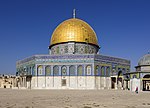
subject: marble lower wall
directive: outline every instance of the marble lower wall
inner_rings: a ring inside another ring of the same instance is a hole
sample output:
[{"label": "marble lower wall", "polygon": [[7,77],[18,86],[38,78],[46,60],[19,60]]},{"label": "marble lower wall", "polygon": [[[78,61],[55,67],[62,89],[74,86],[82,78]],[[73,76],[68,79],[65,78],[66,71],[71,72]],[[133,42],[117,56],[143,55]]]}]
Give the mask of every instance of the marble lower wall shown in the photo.
[{"label": "marble lower wall", "polygon": [[[56,77],[50,76],[46,76],[48,77],[43,76],[39,76],[37,77],[32,77],[31,82],[31,89],[111,89],[111,78],[109,77],[103,77],[87,76],[54,76]],[[28,85],[30,85],[29,83]],[[28,88],[30,88],[29,86]]]}]

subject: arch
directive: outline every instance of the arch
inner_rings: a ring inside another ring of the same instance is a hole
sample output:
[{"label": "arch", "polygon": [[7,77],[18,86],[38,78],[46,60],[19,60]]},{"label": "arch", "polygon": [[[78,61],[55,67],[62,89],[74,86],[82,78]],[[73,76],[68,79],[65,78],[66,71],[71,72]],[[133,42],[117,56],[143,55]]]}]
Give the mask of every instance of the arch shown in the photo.
[{"label": "arch", "polygon": [[107,67],[106,70],[106,77],[109,77],[110,75],[110,67]]},{"label": "arch", "polygon": [[35,66],[32,66],[32,75],[36,75]]},{"label": "arch", "polygon": [[133,75],[132,78],[137,78],[137,76],[135,75]]},{"label": "arch", "polygon": [[104,76],[105,74],[105,67],[103,65],[101,68],[101,76]]},{"label": "arch", "polygon": [[114,74],[115,72],[116,74],[116,69],[114,68],[112,68],[110,72],[110,75],[113,76]]},{"label": "arch", "polygon": [[50,75],[51,75],[51,66],[46,66],[45,69],[45,76]]},{"label": "arch", "polygon": [[40,64],[37,68],[37,75],[42,75],[43,73],[43,66],[41,65]]},{"label": "arch", "polygon": [[121,71],[121,68],[118,68],[118,71]]},{"label": "arch", "polygon": [[29,74],[29,70],[30,71],[28,66],[26,66],[26,74]]},{"label": "arch", "polygon": [[122,70],[123,74],[125,74],[126,73],[126,69],[124,67]]},{"label": "arch", "polygon": [[30,68],[28,67],[26,67],[26,74],[29,74],[30,70]]},{"label": "arch", "polygon": [[59,67],[57,65],[53,67],[53,74],[54,76],[58,76],[59,74]]},{"label": "arch", "polygon": [[150,74],[145,74],[143,78],[143,91],[150,91]]},{"label": "arch", "polygon": [[27,67],[23,67],[23,71],[22,69],[23,72],[27,72]]},{"label": "arch", "polygon": [[76,70],[74,65],[71,65],[69,68],[69,69],[70,76],[77,75],[75,74]]},{"label": "arch", "polygon": [[83,75],[83,69],[82,65],[79,65],[77,69],[77,75],[79,76]]},{"label": "arch", "polygon": [[99,65],[96,65],[95,70],[95,75],[99,75],[100,74],[99,71]]},{"label": "arch", "polygon": [[62,66],[61,69],[61,74],[62,76],[66,76],[67,74],[67,67],[66,66]]},{"label": "arch", "polygon": [[29,67],[26,67],[26,71],[24,73],[25,75],[29,75]]},{"label": "arch", "polygon": [[120,70],[119,69],[118,76],[118,77],[123,75],[122,71]]},{"label": "arch", "polygon": [[86,68],[86,75],[91,75],[91,71],[92,71],[91,65],[87,65]]},{"label": "arch", "polygon": [[143,78],[150,78],[150,74],[146,74],[146,76],[145,74]]}]

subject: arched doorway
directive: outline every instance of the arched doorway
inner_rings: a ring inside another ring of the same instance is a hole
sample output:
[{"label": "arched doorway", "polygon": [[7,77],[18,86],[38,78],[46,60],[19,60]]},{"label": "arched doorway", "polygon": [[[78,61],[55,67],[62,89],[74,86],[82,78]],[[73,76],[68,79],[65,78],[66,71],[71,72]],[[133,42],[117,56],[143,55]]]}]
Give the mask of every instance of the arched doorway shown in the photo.
[{"label": "arched doorway", "polygon": [[123,74],[121,70],[118,72],[117,81],[118,90],[119,88],[120,90],[123,86],[123,77],[122,79]]},{"label": "arched doorway", "polygon": [[143,91],[150,91],[150,74],[148,74],[144,76],[143,79]]},{"label": "arched doorway", "polygon": [[61,72],[62,80],[61,78],[62,82],[61,80],[61,86],[66,86],[67,84],[67,78],[66,80],[67,72],[67,67],[66,66],[62,66],[61,68]]},{"label": "arched doorway", "polygon": [[115,89],[116,87],[116,79],[117,79],[114,75],[113,77],[113,73],[116,73],[116,70],[114,69],[112,69],[111,73],[110,71],[111,81],[111,89]]},{"label": "arched doorway", "polygon": [[86,75],[91,75],[91,69],[92,69],[90,65],[89,65],[87,66],[86,67]]}]

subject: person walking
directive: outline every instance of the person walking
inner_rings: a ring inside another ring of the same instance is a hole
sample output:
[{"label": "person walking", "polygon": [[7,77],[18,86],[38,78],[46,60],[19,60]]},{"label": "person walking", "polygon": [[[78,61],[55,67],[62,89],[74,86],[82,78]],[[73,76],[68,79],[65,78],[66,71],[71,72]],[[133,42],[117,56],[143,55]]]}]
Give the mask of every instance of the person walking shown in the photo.
[{"label": "person walking", "polygon": [[135,91],[138,95],[138,88],[137,86]]}]

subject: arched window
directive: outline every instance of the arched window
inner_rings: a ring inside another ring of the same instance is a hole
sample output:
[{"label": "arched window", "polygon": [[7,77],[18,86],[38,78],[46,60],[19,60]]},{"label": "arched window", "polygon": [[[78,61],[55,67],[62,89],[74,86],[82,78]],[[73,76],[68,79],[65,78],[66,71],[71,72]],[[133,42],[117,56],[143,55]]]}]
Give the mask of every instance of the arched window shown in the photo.
[{"label": "arched window", "polygon": [[116,72],[115,68],[112,68],[110,72],[110,76],[111,76]]},{"label": "arched window", "polygon": [[59,46],[57,46],[56,51],[58,55],[59,52]]},{"label": "arched window", "polygon": [[48,76],[46,75],[51,75],[51,66],[46,66],[45,69],[45,75]]},{"label": "arched window", "polygon": [[75,65],[74,67],[73,65],[69,67],[69,70],[70,76],[76,75],[75,72]]},{"label": "arched window", "polygon": [[126,72],[125,68],[122,69],[123,74],[127,73]]},{"label": "arched window", "polygon": [[32,69],[32,75],[36,75],[35,66],[33,66]]},{"label": "arched window", "polygon": [[29,67],[26,67],[26,74],[29,75],[30,69]]},{"label": "arched window", "polygon": [[29,72],[31,76],[32,74],[32,67],[30,67],[30,71]]},{"label": "arched window", "polygon": [[126,69],[127,74],[130,70],[128,69]]},{"label": "arched window", "polygon": [[150,74],[148,74],[143,77],[144,78],[150,78]]},{"label": "arched window", "polygon": [[58,76],[59,74],[59,67],[58,66],[54,66],[53,69],[53,74],[54,76]]},{"label": "arched window", "polygon": [[26,72],[27,71],[26,67],[24,67],[20,70],[23,72]]},{"label": "arched window", "polygon": [[107,67],[106,70],[106,77],[110,76],[110,67]]},{"label": "arched window", "polygon": [[80,64],[80,66],[78,66],[77,71],[78,76],[84,75],[83,74],[83,68]]},{"label": "arched window", "polygon": [[43,66],[41,65],[39,66],[38,67],[38,75],[43,75]]},{"label": "arched window", "polygon": [[133,78],[137,78],[137,76],[135,75],[133,75]]},{"label": "arched window", "polygon": [[101,76],[104,76],[105,72],[105,67],[103,65],[101,68]]},{"label": "arched window", "polygon": [[99,67],[98,64],[95,68],[95,75],[99,75]]},{"label": "arched window", "polygon": [[118,76],[122,76],[123,74],[121,70],[118,72]]},{"label": "arched window", "polygon": [[91,75],[91,66],[89,64],[86,68],[86,75]]},{"label": "arched window", "polygon": [[67,74],[67,67],[66,66],[62,66],[61,70],[61,74],[62,76],[66,76]]}]

